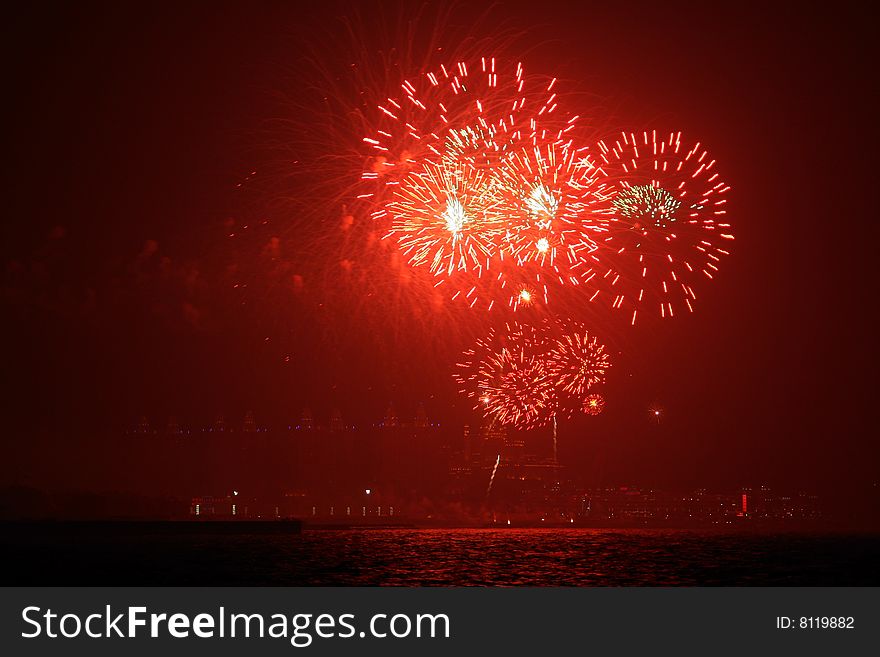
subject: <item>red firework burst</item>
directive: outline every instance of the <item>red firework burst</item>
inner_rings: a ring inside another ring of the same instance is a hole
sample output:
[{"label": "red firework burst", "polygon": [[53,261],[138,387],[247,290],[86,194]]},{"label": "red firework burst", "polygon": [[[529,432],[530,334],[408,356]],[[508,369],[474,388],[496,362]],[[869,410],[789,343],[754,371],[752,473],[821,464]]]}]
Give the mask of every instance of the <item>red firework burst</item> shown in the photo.
[{"label": "red firework burst", "polygon": [[[363,178],[374,187],[360,196],[373,202],[373,219],[388,227],[385,237],[397,243],[414,266],[427,266],[453,298],[461,297],[472,307],[482,298],[486,309],[502,302],[513,308],[547,298],[547,280],[580,280],[567,271],[581,262],[577,252],[596,249],[576,220],[598,171],[572,145],[568,136],[578,117],[565,117],[557,109],[555,80],[526,80],[521,64],[503,70],[492,58],[482,58],[475,67],[463,62],[427,74],[416,83],[404,81],[402,96],[380,106],[383,126],[363,140],[378,154]],[[525,283],[534,289],[525,300],[521,292]]]},{"label": "red firework burst", "polygon": [[462,386],[461,392],[474,401],[474,408],[502,423],[524,428],[542,426],[561,413],[568,416],[579,406],[589,388],[604,381],[611,360],[603,345],[580,324],[547,320],[538,327],[513,322],[506,324],[503,332],[491,331],[488,337],[477,341],[475,347],[465,352],[454,378]]},{"label": "red firework burst", "polygon": [[462,387],[460,391],[474,402],[474,409],[502,424],[509,425],[519,428],[529,428],[544,425],[552,419],[555,403],[555,399],[542,355],[546,350],[546,340],[542,333],[534,328],[513,322],[506,325],[503,333],[492,330],[487,338],[478,340],[475,347],[464,352],[464,360],[460,362],[454,378]]},{"label": "red firework burst", "polygon": [[583,410],[587,415],[595,416],[601,414],[604,410],[606,403],[604,397],[599,394],[591,394],[584,397]]},{"label": "red firework burst", "polygon": [[[530,281],[540,292],[542,300],[547,304],[550,288],[562,285],[577,285],[589,281],[596,273],[593,253],[598,249],[595,239],[604,229],[610,201],[607,182],[586,154],[585,149],[576,149],[571,143],[564,145],[548,144],[542,147],[532,147],[513,154],[499,166],[497,176],[502,182],[509,221],[509,227],[502,249],[507,265],[502,271],[504,280],[512,282]],[[515,287],[507,302],[516,309]]]},{"label": "red firework burst", "polygon": [[576,397],[583,397],[591,387],[604,382],[610,364],[610,356],[604,347],[595,336],[591,334],[585,325],[578,323],[569,323],[565,325],[560,325],[562,335],[554,340],[553,346],[546,356],[548,373],[563,392]]},{"label": "red firework burst", "polygon": [[386,206],[391,218],[390,234],[396,237],[398,244],[413,266],[427,266],[435,276],[451,276],[457,272],[467,272],[479,274],[496,252],[496,246],[506,227],[499,194],[494,191],[497,187],[485,172],[477,169],[467,162],[454,163],[446,160],[439,164],[430,161],[424,162],[419,171],[408,174],[392,193],[392,201]]}]

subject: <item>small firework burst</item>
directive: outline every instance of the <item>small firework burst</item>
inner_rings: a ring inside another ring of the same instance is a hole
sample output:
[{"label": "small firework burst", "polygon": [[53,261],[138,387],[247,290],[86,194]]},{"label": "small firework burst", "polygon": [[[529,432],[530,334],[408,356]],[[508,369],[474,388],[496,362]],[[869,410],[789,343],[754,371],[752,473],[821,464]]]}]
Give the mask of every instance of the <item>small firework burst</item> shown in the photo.
[{"label": "small firework burst", "polygon": [[605,399],[602,395],[593,393],[586,396],[583,403],[583,411],[588,415],[595,416],[602,413],[606,404]]},{"label": "small firework burst", "polygon": [[649,409],[649,416],[652,422],[659,424],[661,423],[663,415],[663,409],[656,405],[652,405]]},{"label": "small firework burst", "polygon": [[529,307],[538,301],[538,294],[535,288],[528,284],[522,284],[513,288],[514,294],[511,300],[511,305],[515,310],[520,307]]}]

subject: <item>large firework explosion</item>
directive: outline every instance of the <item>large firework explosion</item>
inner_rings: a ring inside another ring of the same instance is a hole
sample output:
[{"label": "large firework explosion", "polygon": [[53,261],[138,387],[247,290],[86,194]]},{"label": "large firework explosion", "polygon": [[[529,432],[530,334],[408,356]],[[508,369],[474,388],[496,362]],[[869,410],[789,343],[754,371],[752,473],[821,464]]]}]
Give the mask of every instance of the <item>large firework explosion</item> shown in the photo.
[{"label": "large firework explosion", "polygon": [[374,153],[363,176],[366,190],[358,198],[369,203],[376,226],[387,226],[385,237],[398,244],[414,267],[427,267],[451,297],[488,309],[500,304],[516,310],[522,305],[548,301],[550,286],[580,283],[589,279],[590,254],[597,249],[592,233],[602,228],[595,211],[606,212],[611,198],[604,192],[606,181],[583,147],[575,144],[572,136],[578,117],[560,108],[555,80],[526,77],[522,64],[503,65],[493,57],[480,57],[476,64],[460,61],[401,84],[402,94],[377,105],[377,127],[363,140]]},{"label": "large firework explosion", "polygon": [[[444,339],[425,343],[439,358],[448,358],[463,338],[470,339],[486,326],[475,315],[465,322],[445,290],[438,290],[430,266],[414,267],[410,261],[426,241],[418,229],[407,231],[403,244],[387,238],[390,214],[381,222],[372,215],[376,204],[357,197],[369,184],[360,177],[364,162],[364,136],[383,92],[396,85],[409,67],[422,68],[443,55],[439,43],[416,39],[414,33],[425,33],[424,25],[445,18],[427,12],[421,27],[406,20],[387,34],[369,33],[353,18],[347,24],[352,37],[334,46],[334,58],[316,50],[310,79],[283,105],[284,112],[309,119],[274,122],[269,136],[277,160],[264,170],[252,174],[241,184],[241,195],[255,200],[246,212],[228,224],[228,267],[244,306],[270,306],[271,312],[252,314],[278,319],[277,325],[263,327],[274,345],[289,341],[283,335],[291,324],[291,314],[307,317],[321,327],[320,334],[335,356],[337,344],[355,331],[368,331],[374,338],[374,351],[393,366],[407,367],[408,359],[396,358],[397,336],[444,326]],[[382,203],[389,202],[402,227],[407,205],[416,208],[433,196],[449,206],[446,218],[462,239],[450,239],[437,267],[462,264],[457,255],[479,252],[480,234],[470,229],[464,215],[487,196],[470,190],[483,189],[473,179],[489,175],[462,160],[457,165],[448,159],[433,165],[425,160],[407,171],[417,183],[408,188],[411,197],[382,194]],[[471,57],[478,46],[465,38],[453,57]],[[389,42],[407,46],[389,50],[385,47]],[[461,199],[444,193],[460,189]],[[285,359],[291,345],[278,351]],[[352,62],[341,68],[331,68],[343,61]],[[335,52],[348,44],[349,52]],[[279,197],[278,188],[290,191]]]},{"label": "large firework explosion", "polygon": [[493,58],[482,57],[474,67],[463,61],[424,74],[416,83],[404,80],[402,98],[377,106],[384,119],[365,142],[379,153],[363,176],[375,188],[359,196],[373,203],[372,216],[379,226],[389,226],[384,236],[399,244],[414,267],[427,265],[437,280],[435,286],[452,288],[451,296],[489,309],[499,304],[517,310],[523,301],[549,303],[551,286],[581,285],[590,302],[603,297],[614,308],[628,308],[633,325],[641,308],[656,309],[661,317],[673,317],[679,304],[693,311],[695,274],[711,278],[726,250],[718,242],[733,239],[725,218],[727,185],[718,175],[714,161],[700,144],[683,146],[680,133],[624,133],[614,142],[599,141],[594,153],[575,141],[577,114],[565,114],[555,89],[556,78],[529,97],[521,63],[510,73]]},{"label": "large firework explosion", "polygon": [[[472,25],[455,35],[434,30],[431,42],[413,38],[405,26],[395,34],[352,34],[344,68],[323,71],[308,88],[324,99],[308,124],[298,125],[283,160],[286,187],[297,190],[269,211],[273,221],[256,242],[259,258],[252,269],[276,287],[264,302],[282,309],[284,295],[297,295],[300,307],[317,317],[328,340],[342,342],[351,331],[369,331],[389,363],[407,363],[396,351],[399,336],[417,332],[433,336],[423,342],[433,358],[443,360],[480,335],[487,344],[516,331],[492,329],[517,317],[543,327],[540,351],[532,341],[523,349],[499,347],[471,360],[484,361],[499,387],[491,397],[464,385],[478,409],[511,424],[537,426],[556,416],[582,410],[602,366],[563,364],[562,356],[589,349],[574,324],[584,320],[617,343],[629,334],[614,328],[647,316],[670,317],[693,308],[701,280],[712,278],[732,236],[725,212],[727,185],[718,177],[716,164],[700,144],[684,143],[680,133],[637,132],[602,141],[596,127],[609,125],[601,107],[569,92],[570,83],[529,71],[527,51],[506,38],[471,39]],[[568,329],[547,330],[542,317],[570,317]],[[245,258],[236,264],[236,281],[247,279]],[[447,51],[439,41],[441,35],[459,46]],[[253,300],[256,288],[250,280],[244,284]],[[555,347],[559,360],[546,359]]]}]

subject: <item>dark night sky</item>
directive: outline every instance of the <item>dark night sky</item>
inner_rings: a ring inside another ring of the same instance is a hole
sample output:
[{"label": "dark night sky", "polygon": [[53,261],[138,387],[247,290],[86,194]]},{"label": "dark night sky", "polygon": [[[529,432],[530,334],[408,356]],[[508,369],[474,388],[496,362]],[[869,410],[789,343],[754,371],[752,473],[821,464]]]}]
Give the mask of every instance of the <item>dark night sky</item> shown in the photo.
[{"label": "dark night sky", "polygon": [[[295,417],[306,404],[320,416],[339,403],[348,417],[374,420],[393,399],[404,413],[425,399],[432,415],[460,422],[467,415],[448,377],[448,366],[418,355],[421,347],[437,339],[422,325],[372,320],[341,329],[331,339],[303,302],[261,293],[244,304],[230,291],[223,265],[236,258],[224,237],[230,225],[271,214],[271,195],[290,196],[282,177],[271,178],[249,196],[236,187],[250,172],[282,169],[274,141],[290,138],[287,124],[311,127],[304,84],[313,77],[303,58],[311,48],[329,57],[323,69],[333,71],[334,39],[344,40],[337,18],[361,5],[359,24],[367,29],[398,21],[409,4],[323,3],[315,10],[288,3],[186,3],[181,7],[107,3],[23,9],[6,17],[3,37],[5,211],[2,226],[4,439],[14,445],[0,483],[14,481],[38,459],[52,459],[56,443],[74,444],[83,431],[115,431],[144,414],[206,423],[220,412],[234,419],[251,407],[268,420]],[[530,70],[548,71],[603,100],[611,126],[682,128],[707,144],[733,187],[735,250],[694,315],[627,334],[607,418],[572,450],[572,459],[603,464],[609,478],[674,486],[761,483],[832,490],[875,482],[878,459],[872,406],[877,359],[874,332],[876,209],[872,155],[877,152],[875,42],[870,17],[836,3],[818,11],[656,3],[619,7],[614,3],[498,2],[488,14],[463,3],[451,12],[450,36],[473,24],[489,40],[496,20],[532,47],[524,57]],[[646,410],[654,402],[666,409],[663,425],[650,424]]]}]

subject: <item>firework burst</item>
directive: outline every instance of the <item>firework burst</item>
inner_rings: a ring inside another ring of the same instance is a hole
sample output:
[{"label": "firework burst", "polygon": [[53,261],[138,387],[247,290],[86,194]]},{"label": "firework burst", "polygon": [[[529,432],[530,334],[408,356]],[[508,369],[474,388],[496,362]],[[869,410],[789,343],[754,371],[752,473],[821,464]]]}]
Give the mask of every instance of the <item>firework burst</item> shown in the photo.
[{"label": "firework burst", "polygon": [[485,377],[482,396],[486,413],[496,418],[500,423],[521,427],[537,426],[546,422],[551,411],[552,397],[549,393],[544,365],[539,358],[522,350],[510,351],[506,349],[484,363],[482,373]]},{"label": "firework burst", "polygon": [[606,402],[602,395],[594,393],[586,396],[583,403],[583,410],[587,415],[594,416],[601,414],[604,410]]},{"label": "firework burst", "polygon": [[503,183],[510,221],[503,249],[520,280],[528,280],[541,289],[546,303],[549,287],[582,284],[596,275],[592,254],[597,250],[596,238],[603,232],[610,206],[607,182],[583,149],[576,149],[570,144],[561,146],[553,143],[525,149],[508,158],[496,173]]},{"label": "firework burst", "polygon": [[561,337],[556,339],[546,358],[549,375],[563,392],[576,397],[583,397],[592,386],[603,383],[610,364],[610,357],[605,348],[595,336],[591,335],[586,326],[578,323],[574,323],[569,326],[564,326]]},{"label": "firework burst", "polygon": [[491,330],[488,337],[477,341],[475,347],[466,351],[454,377],[461,386],[461,392],[474,401],[474,409],[501,423],[521,428],[531,428],[549,424],[559,413],[568,416],[582,403],[588,389],[604,382],[611,361],[606,349],[582,324],[547,320],[537,326],[512,322],[505,325],[504,331]]},{"label": "firework burst", "polygon": [[717,171],[716,162],[699,142],[687,147],[679,132],[666,135],[646,131],[640,134],[624,133],[614,142],[600,142],[598,146],[600,166],[614,186],[611,203],[612,211],[600,239],[603,262],[608,265],[602,276],[605,293],[613,308],[624,308],[631,313],[633,324],[642,309],[658,313],[662,317],[672,317],[681,307],[691,311],[696,298],[695,287],[700,279],[713,279],[722,257],[729,254],[726,243],[734,239],[726,219],[728,186]]},{"label": "firework burst", "polygon": [[533,327],[512,322],[505,325],[505,331],[491,330],[487,338],[478,340],[474,347],[463,353],[464,360],[459,363],[454,378],[461,386],[460,391],[474,402],[474,409],[502,424],[522,428],[527,428],[544,425],[552,418],[555,399],[543,356],[546,350],[546,338],[541,331]]},{"label": "firework burst", "polygon": [[479,273],[493,256],[505,226],[499,194],[493,193],[495,186],[485,173],[466,163],[451,164],[447,161],[437,164],[428,160],[417,173],[408,174],[392,194],[392,201],[386,206],[392,218],[390,232],[411,264],[415,266],[427,266],[433,274],[449,276],[459,271]]},{"label": "firework burst", "polygon": [[[512,310],[547,297],[547,280],[579,280],[567,271],[582,261],[578,253],[596,249],[587,233],[579,229],[578,215],[598,171],[572,144],[569,134],[578,118],[559,111],[554,79],[526,79],[522,65],[503,67],[493,58],[481,58],[473,65],[464,61],[423,75],[414,82],[404,80],[400,97],[379,105],[380,119],[373,134],[363,140],[374,153],[363,179],[370,189],[359,196],[371,204],[371,217],[381,226],[387,226],[385,237],[400,246],[413,266],[427,266],[454,299],[460,297],[473,307],[481,298],[486,309],[505,302]],[[524,297],[521,287],[527,283],[535,290]]]}]

